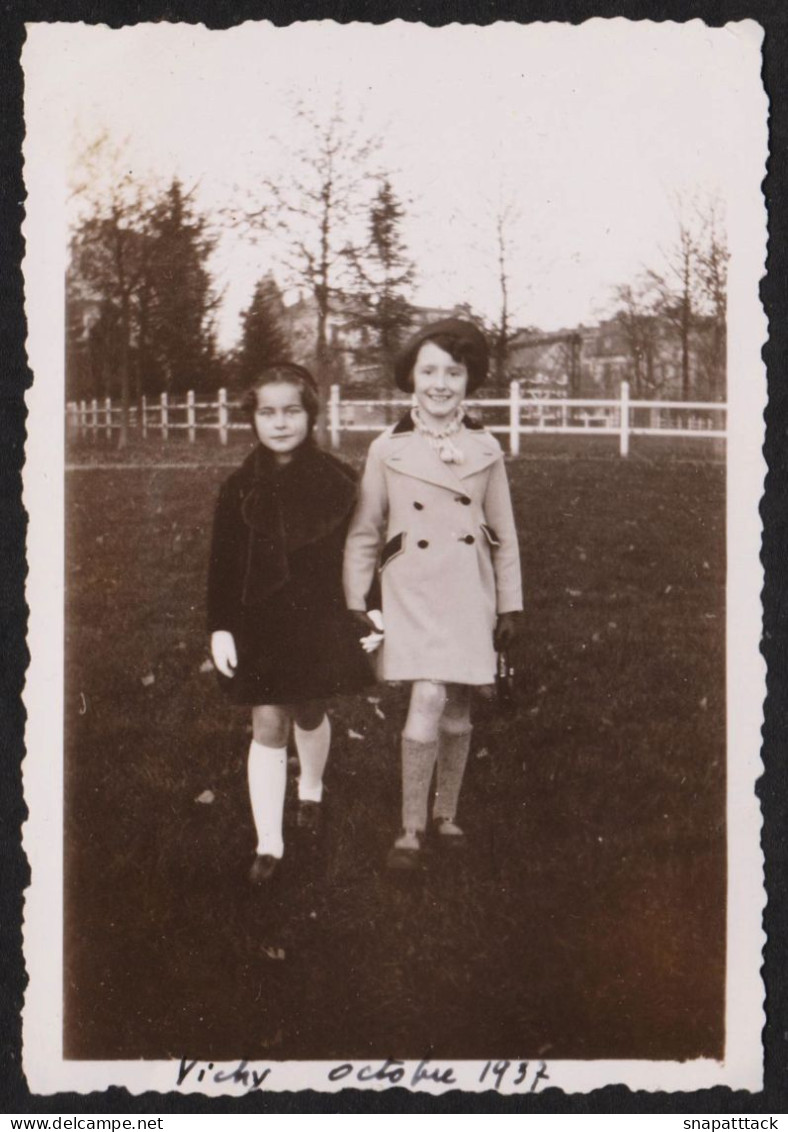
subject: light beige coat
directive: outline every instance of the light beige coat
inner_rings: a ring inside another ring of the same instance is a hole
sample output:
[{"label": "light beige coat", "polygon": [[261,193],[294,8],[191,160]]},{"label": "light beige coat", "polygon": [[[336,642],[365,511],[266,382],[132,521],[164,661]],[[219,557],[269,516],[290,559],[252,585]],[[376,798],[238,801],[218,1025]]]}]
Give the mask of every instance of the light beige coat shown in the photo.
[{"label": "light beige coat", "polygon": [[372,441],[355,512],[349,528],[344,557],[344,588],[349,609],[363,610],[377,568],[380,577],[385,638],[379,654],[378,671],[382,680],[426,679],[472,685],[491,684],[495,671],[493,632],[497,614],[523,609],[518,545],[502,449],[491,433],[468,421],[453,440],[465,456],[462,464],[445,464],[407,418]]}]

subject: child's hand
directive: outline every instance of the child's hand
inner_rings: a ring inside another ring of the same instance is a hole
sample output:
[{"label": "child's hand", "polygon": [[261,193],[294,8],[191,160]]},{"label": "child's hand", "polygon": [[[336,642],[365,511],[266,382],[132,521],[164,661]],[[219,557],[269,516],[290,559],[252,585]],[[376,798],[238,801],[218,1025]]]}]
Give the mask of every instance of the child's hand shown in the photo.
[{"label": "child's hand", "polygon": [[508,613],[499,614],[497,620],[493,636],[493,641],[496,651],[501,652],[509,649],[514,642],[517,634],[517,620],[518,614],[512,612]]},{"label": "child's hand", "polygon": [[217,670],[227,678],[231,678],[234,674],[237,664],[237,656],[235,643],[233,635],[228,631],[220,630],[212,633],[211,640],[211,651],[214,664]]},{"label": "child's hand", "polygon": [[360,628],[364,629],[365,635],[360,638],[360,642],[365,653],[372,653],[380,646],[384,638],[384,631],[382,615],[379,610],[373,610],[368,613],[354,610],[350,612]]},{"label": "child's hand", "polygon": [[[380,627],[376,622],[368,613],[358,610],[349,610],[349,614],[353,619],[357,627],[365,636],[371,633],[378,633],[382,625],[382,621]],[[379,612],[376,616],[380,617]]]}]

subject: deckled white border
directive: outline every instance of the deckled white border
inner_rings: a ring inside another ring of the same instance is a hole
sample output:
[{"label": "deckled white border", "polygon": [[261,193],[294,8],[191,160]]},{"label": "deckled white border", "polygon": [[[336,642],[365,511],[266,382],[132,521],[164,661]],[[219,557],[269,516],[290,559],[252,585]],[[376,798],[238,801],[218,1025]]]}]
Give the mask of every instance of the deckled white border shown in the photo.
[{"label": "deckled white border", "polygon": [[[64,460],[63,285],[66,263],[65,183],[67,133],[59,116],[56,60],[80,25],[30,25],[23,55],[26,91],[25,179],[27,190],[25,277],[29,326],[28,356],[36,379],[28,397],[29,417],[23,499],[29,513],[28,580],[30,665],[24,699],[28,714],[24,784],[30,815],[22,838],[33,875],[25,906],[25,958],[30,979],[24,1006],[24,1069],[33,1093],[103,1090],[121,1084],[133,1093],[174,1090],[180,1066],[175,1062],[64,1062],[62,1055],[62,897]],[[728,598],[727,648],[729,892],[728,911],[727,1043],[725,1062],[559,1061],[546,1063],[547,1079],[538,1083],[578,1093],[617,1083],[644,1090],[694,1090],[720,1084],[755,1092],[762,1084],[763,989],[760,975],[764,895],[759,841],[761,818],[753,787],[760,770],[760,730],[766,677],[758,646],[761,626],[760,501],[765,467],[761,452],[766,388],[760,350],[766,335],[766,320],[758,298],[758,282],[764,270],[767,219],[760,190],[767,154],[767,101],[760,82],[761,28],[750,20],[708,33],[733,37],[740,65],[730,76],[739,93],[740,118],[720,125],[735,132],[741,146],[741,183],[731,195],[728,218],[731,259],[729,286]],[[332,1082],[328,1075],[337,1062],[252,1062],[255,1070],[270,1069],[264,1088],[335,1091],[349,1086],[382,1089],[394,1081],[358,1081],[357,1070],[383,1061],[356,1062],[352,1074]],[[216,1071],[232,1072],[237,1063],[216,1067],[199,1082],[199,1064],[182,1083],[182,1091],[237,1095],[247,1090],[243,1080],[214,1083]],[[490,1086],[478,1081],[484,1062],[453,1063],[454,1083],[418,1083],[418,1090],[437,1093],[454,1087],[477,1092]],[[470,35],[518,34],[515,27],[427,29],[409,24],[407,34],[429,34],[440,40],[443,60],[449,43]],[[550,24],[557,34],[587,36],[590,48],[612,31],[626,38],[628,22],[593,20],[576,28]],[[351,24],[341,31],[347,40],[405,32],[397,22],[378,28]],[[418,1064],[409,1062],[399,1085],[411,1086]],[[528,1091],[534,1071],[519,1090],[505,1080],[502,1092]],[[226,35],[183,26],[182,35]],[[276,29],[284,42],[294,29]],[[448,1066],[438,1059],[430,1068]]]}]

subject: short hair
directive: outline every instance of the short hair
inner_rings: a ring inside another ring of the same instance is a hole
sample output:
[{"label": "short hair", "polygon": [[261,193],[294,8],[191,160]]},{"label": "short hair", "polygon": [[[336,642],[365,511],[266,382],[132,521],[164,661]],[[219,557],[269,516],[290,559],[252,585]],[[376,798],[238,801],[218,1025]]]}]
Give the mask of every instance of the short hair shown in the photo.
[{"label": "short hair", "polygon": [[241,402],[241,406],[253,426],[255,413],[258,406],[257,394],[260,389],[270,384],[291,384],[299,388],[302,404],[308,416],[310,433],[319,414],[319,398],[315,379],[306,367],[290,362],[283,362],[263,368],[247,388]]},{"label": "short hair", "polygon": [[407,392],[413,392],[412,372],[421,347],[430,341],[446,352],[457,362],[466,365],[468,372],[468,394],[473,392],[485,381],[489,366],[489,349],[484,333],[473,323],[464,319],[450,318],[428,325],[416,333],[404,347],[395,362],[395,380],[398,387]]}]

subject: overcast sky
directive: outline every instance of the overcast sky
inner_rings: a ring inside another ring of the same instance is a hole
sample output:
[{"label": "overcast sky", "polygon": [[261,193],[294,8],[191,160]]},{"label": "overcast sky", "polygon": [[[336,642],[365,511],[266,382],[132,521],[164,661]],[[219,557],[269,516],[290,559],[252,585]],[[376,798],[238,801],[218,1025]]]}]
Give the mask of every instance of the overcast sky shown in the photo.
[{"label": "overcast sky", "polygon": [[[742,37],[732,28],[708,29],[698,20],[683,25],[632,23],[619,19],[572,26],[496,24],[489,28],[452,27],[436,29],[396,22],[381,27],[314,23],[279,29],[260,23],[220,32],[182,25],[150,25],[121,29],[59,25],[49,44],[51,105],[73,139],[72,154],[103,129],[124,146],[130,170],[141,179],[165,183],[176,173],[187,185],[198,184],[198,204],[213,213],[269,175],[286,187],[287,162],[281,143],[292,137],[291,93],[319,109],[338,88],[366,131],[380,139],[379,162],[395,171],[395,188],[411,202],[405,234],[419,272],[415,300],[442,306],[465,300],[492,317],[498,309],[491,210],[503,182],[520,209],[511,274],[511,301],[516,321],[549,329],[593,321],[609,304],[610,288],[658,262],[675,231],[674,195],[714,194],[725,204],[737,168],[737,136],[746,125],[737,77]],[[252,247],[228,232],[212,263],[225,297],[219,323],[221,345],[230,345],[238,335],[238,313],[248,302],[256,279],[270,266],[277,276],[276,248]]]}]

